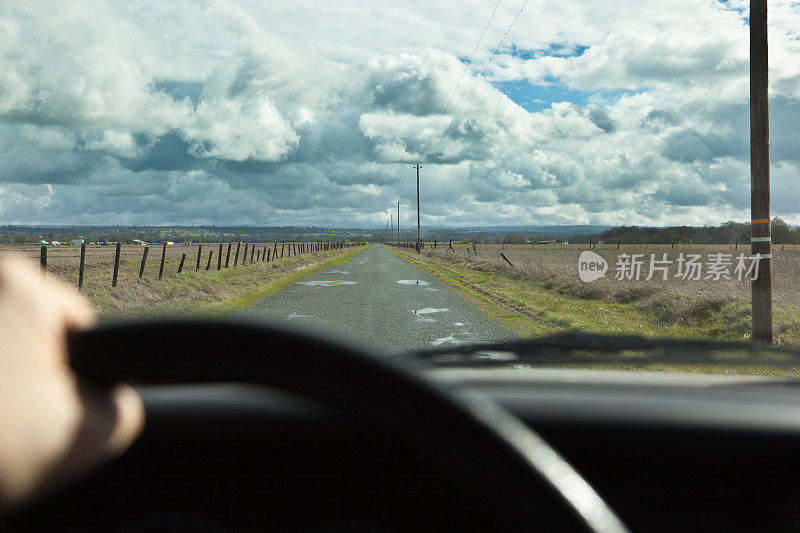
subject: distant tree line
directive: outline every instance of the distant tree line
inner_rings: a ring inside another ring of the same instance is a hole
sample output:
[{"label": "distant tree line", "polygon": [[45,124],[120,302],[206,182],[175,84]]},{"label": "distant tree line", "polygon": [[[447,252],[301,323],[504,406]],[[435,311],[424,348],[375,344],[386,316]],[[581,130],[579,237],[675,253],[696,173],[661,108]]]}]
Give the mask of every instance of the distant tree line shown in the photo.
[{"label": "distant tree line", "polygon": [[[718,226],[704,226],[700,227],[686,226],[680,226],[660,228],[629,226],[616,227],[602,232],[588,235],[574,235],[569,238],[570,243],[585,243],[602,241],[608,243],[637,244],[723,244],[750,244],[750,224],[730,221]],[[783,220],[777,217],[771,221],[772,242],[776,244],[791,244],[800,243],[800,229],[791,227]]]}]

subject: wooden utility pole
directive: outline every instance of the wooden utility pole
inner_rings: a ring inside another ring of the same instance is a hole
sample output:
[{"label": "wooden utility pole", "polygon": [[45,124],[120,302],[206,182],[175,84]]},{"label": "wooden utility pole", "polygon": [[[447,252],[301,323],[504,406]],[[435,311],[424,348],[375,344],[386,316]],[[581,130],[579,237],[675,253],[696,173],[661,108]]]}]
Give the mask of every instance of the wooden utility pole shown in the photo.
[{"label": "wooden utility pole", "polygon": [[771,343],[773,339],[772,306],[770,196],[768,86],[767,0],[750,0],[750,123],[751,159],[751,255],[761,254],[756,278],[752,282],[752,340]]},{"label": "wooden utility pole", "polygon": [[416,175],[417,197],[417,208],[418,234],[416,244],[416,249],[417,253],[420,253],[421,236],[420,229],[420,207],[419,184],[419,171],[421,167],[418,162],[416,165]]},{"label": "wooden utility pole", "polygon": [[392,235],[394,232],[393,214],[390,213],[390,222],[391,232],[389,238],[389,242],[390,244],[393,239],[392,240]]}]

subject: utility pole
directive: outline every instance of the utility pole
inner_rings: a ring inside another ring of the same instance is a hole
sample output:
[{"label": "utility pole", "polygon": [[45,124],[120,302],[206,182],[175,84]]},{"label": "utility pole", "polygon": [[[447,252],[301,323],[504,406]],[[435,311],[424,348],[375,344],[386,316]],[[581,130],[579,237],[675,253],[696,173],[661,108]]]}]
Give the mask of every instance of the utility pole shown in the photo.
[{"label": "utility pole", "polygon": [[420,223],[420,207],[419,184],[419,171],[422,166],[417,163],[416,166],[416,175],[417,197],[417,213],[418,229],[418,233],[416,245],[416,249],[417,253],[420,253],[421,242]]},{"label": "utility pole", "polygon": [[397,231],[397,241],[398,247],[400,244],[400,201],[397,201],[397,212],[398,216]]},{"label": "utility pole", "polygon": [[752,340],[771,343],[773,339],[772,306],[770,196],[769,139],[768,84],[767,0],[750,0],[750,121],[751,163],[751,255],[761,254],[756,279],[752,281],[751,289],[752,321]]},{"label": "utility pole", "polygon": [[392,240],[392,235],[394,232],[393,214],[390,213],[390,225],[391,231],[389,235],[389,242],[390,244],[393,239]]}]

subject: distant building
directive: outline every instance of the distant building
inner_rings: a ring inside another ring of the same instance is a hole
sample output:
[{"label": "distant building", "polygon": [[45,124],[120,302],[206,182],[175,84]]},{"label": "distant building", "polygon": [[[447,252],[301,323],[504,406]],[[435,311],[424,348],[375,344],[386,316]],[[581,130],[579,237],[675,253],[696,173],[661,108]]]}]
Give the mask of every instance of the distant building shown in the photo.
[{"label": "distant building", "polygon": [[76,238],[70,240],[70,244],[74,246],[80,246],[84,244],[85,240],[82,238]]},{"label": "distant building", "polygon": [[132,240],[128,242],[130,243],[127,244],[134,245],[138,245],[143,246],[147,244],[147,243],[141,240],[135,239]]},{"label": "distant building", "polygon": [[37,243],[40,245],[47,245],[49,244],[48,241],[44,240],[41,240]]},{"label": "distant building", "polygon": [[164,241],[164,244],[169,245],[174,245],[174,242],[172,241]]}]

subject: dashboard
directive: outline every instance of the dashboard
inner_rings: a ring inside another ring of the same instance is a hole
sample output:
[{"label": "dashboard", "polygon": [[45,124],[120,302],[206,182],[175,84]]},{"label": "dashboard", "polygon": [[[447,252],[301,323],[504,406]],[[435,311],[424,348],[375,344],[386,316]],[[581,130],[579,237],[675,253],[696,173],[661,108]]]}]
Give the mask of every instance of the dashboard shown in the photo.
[{"label": "dashboard", "polygon": [[[148,431],[127,455],[78,487],[17,515],[9,525],[11,531],[51,531],[57,518],[61,530],[152,531],[373,530],[442,529],[426,520],[439,515],[453,530],[481,529],[467,521],[457,522],[467,503],[453,485],[436,482],[445,475],[429,462],[425,449],[411,449],[397,436],[347,420],[328,407],[304,397],[269,388],[233,384],[140,386],[147,410]],[[781,379],[562,369],[431,370],[432,379],[460,383],[472,394],[488,395],[539,433],[590,482],[633,531],[735,531],[796,530],[800,514],[800,385]],[[75,510],[92,504],[91,520]],[[124,496],[108,501],[109,486]],[[536,524],[519,525],[524,529],[537,529]]]}]

